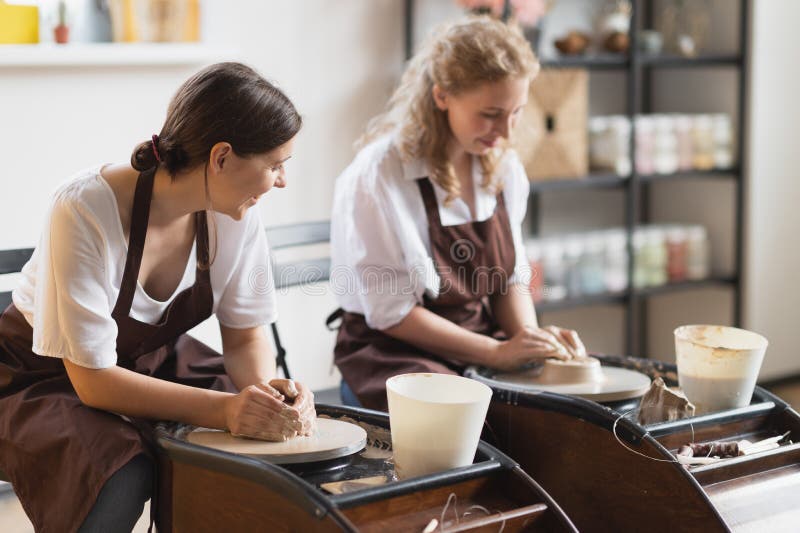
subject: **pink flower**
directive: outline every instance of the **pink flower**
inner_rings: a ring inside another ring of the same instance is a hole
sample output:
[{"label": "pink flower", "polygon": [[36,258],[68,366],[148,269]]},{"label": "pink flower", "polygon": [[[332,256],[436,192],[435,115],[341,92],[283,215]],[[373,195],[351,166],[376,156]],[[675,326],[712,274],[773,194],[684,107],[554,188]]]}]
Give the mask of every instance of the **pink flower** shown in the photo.
[{"label": "pink flower", "polygon": [[493,15],[498,16],[502,15],[504,4],[504,0],[456,0],[456,3],[460,6],[468,10],[473,11],[480,9],[489,9]]},{"label": "pink flower", "polygon": [[548,2],[545,0],[510,0],[511,6],[516,18],[521,25],[531,27],[536,26],[541,19],[547,12]]}]

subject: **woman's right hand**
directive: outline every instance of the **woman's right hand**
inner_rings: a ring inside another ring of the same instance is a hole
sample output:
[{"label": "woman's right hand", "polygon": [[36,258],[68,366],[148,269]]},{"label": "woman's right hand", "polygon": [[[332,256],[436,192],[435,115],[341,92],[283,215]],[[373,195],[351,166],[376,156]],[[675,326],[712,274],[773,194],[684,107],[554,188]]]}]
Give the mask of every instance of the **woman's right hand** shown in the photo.
[{"label": "woman's right hand", "polygon": [[270,441],[286,441],[304,430],[300,414],[297,409],[283,402],[284,396],[271,386],[257,385],[250,385],[237,394],[228,398],[225,405],[225,414],[226,426],[233,436],[241,436]]},{"label": "woman's right hand", "polygon": [[299,432],[300,435],[307,436],[311,435],[316,429],[316,414],[314,400],[314,394],[305,386],[299,382],[289,379],[277,378],[269,381],[268,386],[274,389],[284,396],[284,401],[291,400],[291,406],[298,412],[300,421],[302,428]]},{"label": "woman's right hand", "polygon": [[568,350],[553,333],[543,328],[526,326],[510,339],[503,341],[499,341],[489,366],[506,371],[515,370],[528,363],[549,358],[567,360],[572,357]]}]

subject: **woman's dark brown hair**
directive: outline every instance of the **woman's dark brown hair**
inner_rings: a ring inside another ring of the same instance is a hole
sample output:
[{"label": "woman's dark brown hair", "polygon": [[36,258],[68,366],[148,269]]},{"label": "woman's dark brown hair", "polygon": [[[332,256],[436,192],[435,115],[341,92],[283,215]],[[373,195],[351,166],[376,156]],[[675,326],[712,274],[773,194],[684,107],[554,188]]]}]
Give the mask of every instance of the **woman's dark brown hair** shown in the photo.
[{"label": "woman's dark brown hair", "polygon": [[209,66],[188,79],[179,89],[170,103],[166,120],[156,140],[155,150],[151,140],[138,144],[131,157],[131,165],[140,172],[158,165],[157,152],[161,162],[173,177],[179,172],[207,162],[212,147],[219,142],[229,142],[236,154],[243,157],[265,153],[284,144],[296,135],[303,123],[300,115],[286,95],[248,66],[233,61]]}]

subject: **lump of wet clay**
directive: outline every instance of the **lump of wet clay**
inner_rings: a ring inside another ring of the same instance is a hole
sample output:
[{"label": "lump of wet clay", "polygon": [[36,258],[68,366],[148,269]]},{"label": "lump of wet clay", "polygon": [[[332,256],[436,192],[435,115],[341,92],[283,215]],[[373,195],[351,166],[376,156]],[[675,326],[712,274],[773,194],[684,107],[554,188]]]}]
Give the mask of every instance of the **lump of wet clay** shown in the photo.
[{"label": "lump of wet clay", "polygon": [[641,400],[638,416],[638,422],[643,425],[672,421],[694,416],[695,406],[679,391],[668,388],[661,377],[657,377],[653,381],[648,391]]}]

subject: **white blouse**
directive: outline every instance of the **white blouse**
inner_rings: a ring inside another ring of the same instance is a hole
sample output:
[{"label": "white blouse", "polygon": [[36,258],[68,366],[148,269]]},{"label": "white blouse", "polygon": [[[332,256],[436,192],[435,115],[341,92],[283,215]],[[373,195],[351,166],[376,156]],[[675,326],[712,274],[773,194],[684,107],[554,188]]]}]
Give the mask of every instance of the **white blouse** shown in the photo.
[{"label": "white blouse", "polygon": [[[40,241],[28,263],[23,267],[20,285],[13,291],[13,302],[33,328],[33,351],[39,355],[66,358],[78,365],[90,368],[113,367],[117,361],[116,346],[117,326],[111,315],[119,293],[127,254],[127,243],[121,223],[115,194],[102,176],[99,166],[76,174],[55,193]],[[257,211],[251,208],[240,222],[218,213],[209,214],[209,242],[213,255],[215,243],[217,247],[210,274],[214,302],[213,309],[220,323],[232,328],[248,328],[273,322],[277,317],[274,287],[266,238]],[[195,283],[196,265],[196,246],[195,242],[182,278],[174,293],[165,301],[154,300],[137,282],[130,316],[142,322],[156,323],[174,296]]]},{"label": "white blouse", "polygon": [[[336,181],[331,223],[331,285],[339,304],[345,311],[363,314],[369,327],[381,330],[394,326],[406,316],[414,306],[423,302],[423,294],[435,299],[439,294],[440,281],[431,254],[428,222],[422,198],[416,179],[429,176],[424,160],[404,162],[391,136],[386,136],[363,148]],[[529,185],[524,169],[515,152],[508,150],[496,169],[496,176],[502,180],[504,197],[508,212],[516,256],[515,270],[509,279],[510,284],[523,284],[526,288],[530,279],[530,268],[523,243],[521,226],[526,213]],[[472,222],[469,206],[458,197],[448,205],[444,205],[447,192],[431,180],[436,196],[441,220],[444,227]],[[478,221],[486,220],[493,214],[496,202],[495,193],[480,186],[483,177],[478,159],[473,157],[472,175],[475,186],[475,214]]]}]

